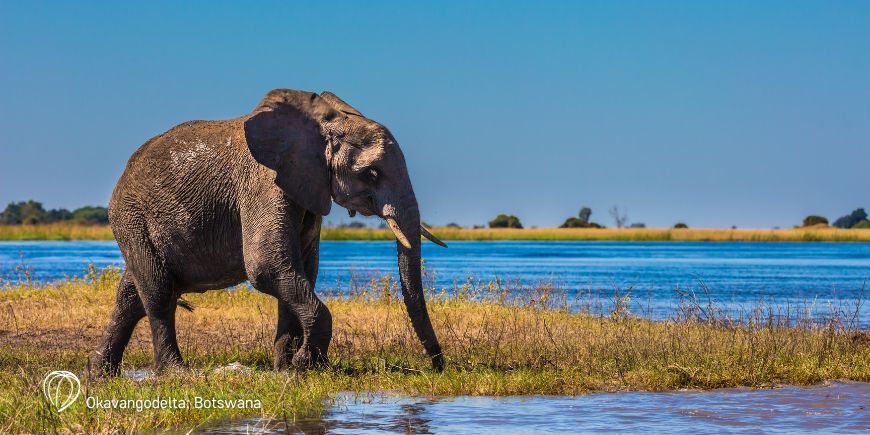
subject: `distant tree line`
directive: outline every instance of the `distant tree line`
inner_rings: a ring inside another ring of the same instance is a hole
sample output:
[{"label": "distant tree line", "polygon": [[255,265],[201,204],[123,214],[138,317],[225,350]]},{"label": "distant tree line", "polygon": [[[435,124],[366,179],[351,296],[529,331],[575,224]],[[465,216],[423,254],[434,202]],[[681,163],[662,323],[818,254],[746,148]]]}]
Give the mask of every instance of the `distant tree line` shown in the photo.
[{"label": "distant tree line", "polygon": [[[854,210],[849,214],[842,216],[834,221],[832,226],[839,228],[848,229],[852,228],[857,229],[865,229],[870,228],[870,221],[867,214],[863,208],[859,208]],[[802,226],[806,227],[820,225],[829,225],[829,220],[825,217],[817,215],[809,215],[802,221]]]},{"label": "distant tree line", "polygon": [[15,202],[9,203],[5,209],[0,215],[0,224],[14,225],[21,224],[38,224],[58,222],[67,222],[87,224],[108,224],[108,212],[105,207],[91,206],[81,207],[71,211],[63,208],[46,210],[40,202],[32,200],[24,202]]}]

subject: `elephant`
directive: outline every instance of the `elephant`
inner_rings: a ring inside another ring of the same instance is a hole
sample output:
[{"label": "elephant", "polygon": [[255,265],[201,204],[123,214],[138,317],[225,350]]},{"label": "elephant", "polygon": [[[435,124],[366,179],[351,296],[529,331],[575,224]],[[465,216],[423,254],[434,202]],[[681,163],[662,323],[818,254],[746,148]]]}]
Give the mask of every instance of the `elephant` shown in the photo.
[{"label": "elephant", "polygon": [[435,370],[443,370],[444,358],[426,307],[421,278],[421,236],[447,247],[420,224],[420,213],[402,151],[389,129],[365,116],[331,92],[316,93],[277,88],[267,93],[251,114],[226,120],[185,122],[145,142],[133,153],[116,185],[109,204],[109,221],[125,262],[116,293],[116,303],[98,348],[91,357],[91,368],[110,375],[119,373],[123,353],[138,322],[147,315],[151,329],[155,370],[184,365],[176,337],[175,317],[177,307],[189,308],[181,294],[226,288],[247,281],[257,290],[278,299],[274,370],[301,369],[328,363],[327,354],[332,335],[332,315],[314,291],[318,268],[322,217],[329,213],[333,201],[348,210],[349,215],[380,216],[395,234],[402,295],[412,324]]}]

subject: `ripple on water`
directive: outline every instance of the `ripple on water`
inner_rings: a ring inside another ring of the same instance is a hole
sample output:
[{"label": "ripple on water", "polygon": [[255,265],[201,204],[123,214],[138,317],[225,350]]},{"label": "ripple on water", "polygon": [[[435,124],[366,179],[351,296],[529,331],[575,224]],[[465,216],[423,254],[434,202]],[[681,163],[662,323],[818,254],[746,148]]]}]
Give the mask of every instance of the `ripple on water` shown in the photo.
[{"label": "ripple on water", "polygon": [[522,433],[604,431],[611,432],[666,431],[670,433],[743,432],[750,430],[787,433],[813,431],[853,432],[870,430],[870,383],[837,382],[814,387],[787,387],[767,390],[729,389],[700,392],[669,392],[661,393],[639,392],[605,393],[574,397],[556,396],[479,397],[467,396],[444,398],[405,397],[386,393],[360,395],[340,394],[332,408],[320,419],[288,423],[258,419],[237,420],[197,429],[199,433],[280,433],[286,432],[323,433]]}]

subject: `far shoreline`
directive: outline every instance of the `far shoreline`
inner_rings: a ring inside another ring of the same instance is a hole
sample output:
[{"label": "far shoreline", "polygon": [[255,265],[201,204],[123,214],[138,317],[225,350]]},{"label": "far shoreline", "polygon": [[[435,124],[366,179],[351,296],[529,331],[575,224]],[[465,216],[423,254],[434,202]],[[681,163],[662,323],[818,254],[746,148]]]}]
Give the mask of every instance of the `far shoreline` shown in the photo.
[{"label": "far shoreline", "polygon": [[[785,229],[734,229],[700,228],[534,228],[525,229],[505,228],[475,228],[431,227],[432,232],[445,241],[494,241],[507,240],[530,241],[685,241],[710,242],[870,242],[870,229],[843,229],[826,226],[814,226]],[[0,225],[0,241],[61,241],[114,240],[111,229],[108,225],[92,225],[64,223],[29,225]],[[321,241],[361,241],[394,240],[394,236],[388,229],[372,228],[346,228],[324,227],[321,233]]]}]

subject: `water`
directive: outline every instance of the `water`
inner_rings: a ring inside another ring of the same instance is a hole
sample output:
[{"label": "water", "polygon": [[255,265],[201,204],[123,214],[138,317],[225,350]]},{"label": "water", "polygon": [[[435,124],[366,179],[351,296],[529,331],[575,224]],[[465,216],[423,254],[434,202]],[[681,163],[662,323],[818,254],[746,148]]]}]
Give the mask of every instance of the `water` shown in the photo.
[{"label": "water", "polygon": [[[484,280],[521,278],[527,285],[549,281],[575,294],[611,294],[614,287],[633,288],[632,310],[656,318],[664,317],[678,303],[674,288],[698,288],[702,279],[715,299],[730,309],[763,301],[774,304],[814,303],[814,314],[824,315],[833,306],[854,311],[870,273],[870,243],[720,243],[668,242],[504,242],[452,242],[448,250],[426,243],[423,251],[427,272],[434,272],[437,287],[451,287],[471,275]],[[338,433],[400,432],[405,433],[523,433],[596,431],[655,432],[853,432],[869,430],[870,383],[835,383],[820,387],[765,390],[736,389],[701,392],[595,394],[576,397],[541,396],[429,398],[376,394],[360,398],[345,394],[321,419],[289,424],[258,419],[227,422],[198,430],[216,433],[267,433],[271,432]],[[15,267],[24,264],[35,281],[44,283],[82,274],[90,263],[100,268],[123,263],[115,242],[0,242],[0,277],[14,281],[22,277]],[[352,273],[364,277],[396,272],[394,242],[322,242],[318,289],[347,290]],[[870,308],[865,303],[858,308],[861,325],[870,320]]]},{"label": "water", "polygon": [[815,387],[789,387],[767,390],[729,389],[701,392],[631,393],[601,393],[575,397],[557,396],[485,397],[426,398],[376,394],[361,398],[346,394],[339,397],[335,406],[319,419],[286,423],[257,419],[224,422],[208,427],[196,428],[198,433],[344,433],[362,434],[377,433],[581,433],[585,432],[668,433],[753,433],[800,433],[813,432],[854,433],[870,430],[870,383],[831,383]]},{"label": "water", "polygon": [[[870,318],[870,304],[857,305],[862,298],[865,284],[870,278],[870,243],[634,242],[529,241],[463,242],[453,241],[447,250],[426,242],[423,251],[427,272],[434,272],[436,286],[449,288],[471,275],[483,280],[521,278],[524,284],[551,282],[574,294],[611,299],[615,287],[625,291],[632,287],[631,311],[655,318],[662,318],[673,311],[678,301],[675,288],[692,289],[701,294],[701,280],[708,287],[713,297],[726,308],[736,310],[757,305],[761,301],[776,305],[807,305],[817,315],[828,315],[834,309],[849,313],[859,311],[862,324]],[[34,281],[45,282],[82,274],[91,262],[99,268],[112,265],[122,266],[122,259],[116,244],[110,241],[80,241],[76,242],[0,242],[0,278],[16,280],[22,275],[15,267],[23,263],[31,270]],[[370,277],[386,273],[396,274],[395,244],[391,242],[327,242],[322,242],[318,289],[346,290],[353,274],[359,277]]]}]

